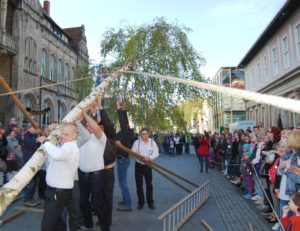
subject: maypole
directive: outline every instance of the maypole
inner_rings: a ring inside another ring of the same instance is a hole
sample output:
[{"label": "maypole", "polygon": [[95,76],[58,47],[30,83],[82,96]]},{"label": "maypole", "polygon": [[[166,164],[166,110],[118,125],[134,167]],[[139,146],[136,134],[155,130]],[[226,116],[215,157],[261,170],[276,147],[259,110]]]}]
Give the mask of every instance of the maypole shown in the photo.
[{"label": "maypole", "polygon": [[235,97],[247,100],[256,102],[262,104],[271,105],[275,107],[283,109],[300,114],[300,101],[294,99],[271,95],[265,94],[244,90],[233,88],[222,86],[186,79],[179,78],[177,77],[167,76],[156,74],[151,74],[139,72],[132,71],[128,71],[124,70],[125,71],[121,71],[126,74],[141,75],[148,77],[156,78],[169,81],[170,82],[175,82],[180,83],[194,87],[208,90]]},{"label": "maypole", "polygon": [[[43,149],[43,144],[33,155],[31,158],[13,178],[0,189],[0,215],[2,215],[9,205],[15,200],[17,196],[22,190],[29,182],[41,167],[45,161],[47,156]],[[118,70],[106,79],[99,85],[86,97],[78,104],[66,115],[62,121],[62,123],[67,122],[72,122],[79,118],[82,113],[82,109],[83,109],[94,104],[99,98],[108,86],[110,82],[116,79],[121,76],[121,70]],[[58,127],[47,138],[54,144],[56,144],[58,140]]]}]

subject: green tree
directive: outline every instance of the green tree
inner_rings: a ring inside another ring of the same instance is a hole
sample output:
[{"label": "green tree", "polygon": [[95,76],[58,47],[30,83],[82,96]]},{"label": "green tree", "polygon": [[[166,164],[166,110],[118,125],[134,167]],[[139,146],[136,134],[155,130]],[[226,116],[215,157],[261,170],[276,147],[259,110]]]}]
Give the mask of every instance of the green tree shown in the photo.
[{"label": "green tree", "polygon": [[[176,76],[187,79],[199,81],[203,80],[200,72],[200,68],[205,62],[204,58],[197,53],[191,44],[188,39],[187,33],[191,32],[190,29],[177,23],[168,23],[165,18],[157,18],[150,24],[144,24],[138,27],[126,26],[123,28],[107,30],[101,43],[101,54],[107,59],[113,60],[110,64],[110,69],[113,70],[129,64],[131,70],[142,72]],[[181,102],[190,98],[202,98],[206,96],[202,90],[181,84],[164,81],[152,78],[147,78],[143,76],[135,76],[126,74],[117,82],[113,83],[109,90],[110,95],[121,94],[125,96],[125,100],[130,107],[129,111],[136,125],[145,126],[155,130],[163,130],[170,129],[175,126],[180,129],[185,123],[183,114],[181,110],[177,105]]]},{"label": "green tree", "polygon": [[74,96],[80,100],[85,97],[89,94],[94,84],[93,75],[94,77],[95,70],[95,66],[91,66],[87,63],[80,63],[76,68],[74,74],[74,79],[79,79],[83,78],[90,77],[90,78],[74,82],[73,81],[73,86],[79,94],[78,94]]}]

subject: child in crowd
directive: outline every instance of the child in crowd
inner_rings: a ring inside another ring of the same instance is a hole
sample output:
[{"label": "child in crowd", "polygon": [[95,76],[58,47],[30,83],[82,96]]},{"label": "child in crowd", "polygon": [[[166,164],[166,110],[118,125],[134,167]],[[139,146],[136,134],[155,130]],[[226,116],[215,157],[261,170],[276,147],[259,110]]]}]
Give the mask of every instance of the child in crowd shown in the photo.
[{"label": "child in crowd", "polygon": [[247,143],[243,145],[243,149],[242,162],[241,160],[242,166],[241,164],[243,177],[245,184],[245,191],[246,191],[243,197],[247,199],[251,199],[253,196],[254,189],[253,185],[252,174],[250,164],[251,159],[249,158],[253,155],[252,154],[250,151],[250,144],[247,144]]},{"label": "child in crowd", "polygon": [[[293,231],[299,231],[300,229],[300,194],[299,192],[295,192],[297,193],[292,194],[289,200],[289,204],[283,207],[283,214],[281,220],[283,225],[285,229]],[[290,218],[288,215],[289,211],[291,211],[294,213]]]}]

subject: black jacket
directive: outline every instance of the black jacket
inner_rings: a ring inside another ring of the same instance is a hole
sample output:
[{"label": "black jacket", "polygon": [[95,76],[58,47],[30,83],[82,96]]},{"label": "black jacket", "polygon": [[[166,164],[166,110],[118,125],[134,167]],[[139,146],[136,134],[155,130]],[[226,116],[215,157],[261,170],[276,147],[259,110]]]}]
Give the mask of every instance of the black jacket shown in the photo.
[{"label": "black jacket", "polygon": [[[131,148],[134,141],[134,133],[130,128],[126,110],[121,110],[119,109],[117,113],[118,113],[118,116],[121,129],[116,135],[116,140],[120,141],[124,146],[130,149]],[[128,156],[128,154],[124,151],[120,149],[117,148],[117,157],[120,158],[127,158]]]}]

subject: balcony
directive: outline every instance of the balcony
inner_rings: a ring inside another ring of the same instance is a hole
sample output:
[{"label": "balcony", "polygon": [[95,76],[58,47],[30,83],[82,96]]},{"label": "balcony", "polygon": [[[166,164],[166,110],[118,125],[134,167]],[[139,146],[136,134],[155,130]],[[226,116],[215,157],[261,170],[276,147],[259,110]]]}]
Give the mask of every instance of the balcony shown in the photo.
[{"label": "balcony", "polygon": [[2,49],[2,53],[6,53],[8,52],[14,55],[18,54],[17,53],[17,46],[16,42],[13,37],[7,34],[0,34],[0,46]]}]

